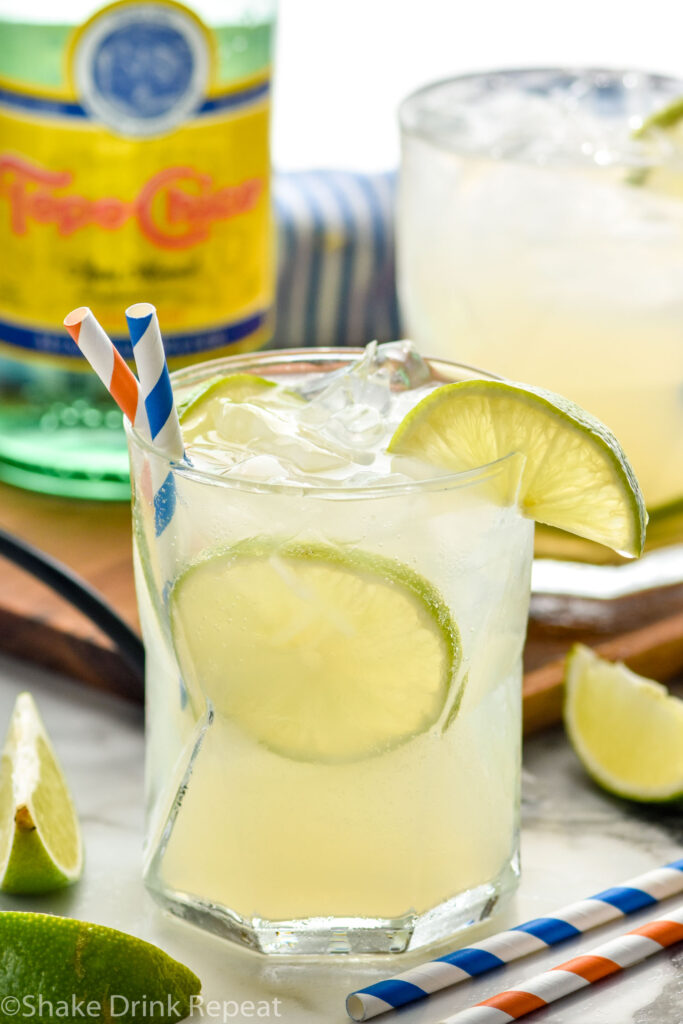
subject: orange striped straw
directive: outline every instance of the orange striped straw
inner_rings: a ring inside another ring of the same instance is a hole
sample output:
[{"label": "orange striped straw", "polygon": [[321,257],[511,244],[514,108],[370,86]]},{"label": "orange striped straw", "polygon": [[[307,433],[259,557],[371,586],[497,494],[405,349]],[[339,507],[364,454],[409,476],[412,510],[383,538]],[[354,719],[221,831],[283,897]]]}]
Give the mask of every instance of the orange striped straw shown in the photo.
[{"label": "orange striped straw", "polygon": [[442,1020],[439,1024],[506,1024],[603,979],[638,963],[670,946],[683,941],[683,904],[662,918],[650,922],[599,946],[586,955],[580,955],[530,979],[514,989],[502,992],[478,1004]]},{"label": "orange striped straw", "polygon": [[84,306],[79,307],[68,314],[63,323],[72,338],[101,380],[123,413],[134,427],[141,431],[146,438],[150,439],[149,425],[139,382],[89,308]]}]

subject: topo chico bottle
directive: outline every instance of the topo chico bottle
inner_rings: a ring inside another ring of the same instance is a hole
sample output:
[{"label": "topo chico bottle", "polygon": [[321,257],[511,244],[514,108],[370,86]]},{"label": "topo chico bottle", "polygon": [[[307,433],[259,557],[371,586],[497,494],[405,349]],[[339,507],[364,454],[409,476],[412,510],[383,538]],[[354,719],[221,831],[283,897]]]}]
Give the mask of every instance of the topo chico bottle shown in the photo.
[{"label": "topo chico bottle", "polygon": [[128,466],[120,415],[61,326],[64,315],[75,306],[89,304],[126,359],[132,355],[125,329],[124,307],[138,300],[152,301],[158,308],[170,364],[260,347],[271,336],[274,266],[269,179],[269,103],[275,0],[126,0],[106,5],[91,0],[0,0],[0,479],[35,490],[78,497],[123,498],[128,496]]}]

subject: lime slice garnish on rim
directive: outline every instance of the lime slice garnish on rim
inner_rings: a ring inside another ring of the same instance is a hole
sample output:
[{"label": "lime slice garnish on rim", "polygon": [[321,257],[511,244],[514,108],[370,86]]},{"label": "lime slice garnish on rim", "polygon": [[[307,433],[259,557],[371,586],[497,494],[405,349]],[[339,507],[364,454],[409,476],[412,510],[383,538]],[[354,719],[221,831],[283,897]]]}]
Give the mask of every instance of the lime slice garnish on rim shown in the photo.
[{"label": "lime slice garnish on rim", "polygon": [[460,636],[437,589],[405,565],[373,554],[322,545],[251,541],[195,562],[177,581],[171,595],[172,624],[179,660],[189,686],[206,697],[220,714],[272,751],[292,759],[319,762],[339,762],[363,757],[392,748],[429,729],[444,712],[460,660]]},{"label": "lime slice garnish on rim", "polygon": [[668,801],[683,797],[683,701],[669,694],[663,685],[635,674],[622,664],[606,662],[584,645],[574,645],[567,658],[564,720],[571,743],[587,771],[601,786],[615,794],[637,801]]},{"label": "lime slice garnish on rim", "polygon": [[119,1021],[123,1024],[147,1020],[157,1023],[180,1021],[189,1015],[194,997],[200,993],[201,983],[193,972],[157,947],[136,937],[108,927],[49,914],[7,911],[0,913],[0,992],[7,997],[1,1004],[1,1021],[25,1020],[32,1016],[38,1021],[54,1020]]},{"label": "lime slice garnish on rim", "polygon": [[446,385],[433,391],[408,413],[395,432],[388,449],[392,453],[417,457],[441,468],[458,472],[474,469],[518,451],[526,457],[518,499],[523,513],[536,521],[593,540],[631,557],[642,552],[647,518],[643,498],[632,469],[617,440],[601,422],[561,396],[529,386],[494,380],[473,379]]},{"label": "lime slice garnish on rim", "polygon": [[0,889],[12,893],[45,893],[72,883],[80,877],[82,869],[82,845],[78,819],[62,773],[31,694],[23,693],[17,697],[3,751],[0,772]]}]

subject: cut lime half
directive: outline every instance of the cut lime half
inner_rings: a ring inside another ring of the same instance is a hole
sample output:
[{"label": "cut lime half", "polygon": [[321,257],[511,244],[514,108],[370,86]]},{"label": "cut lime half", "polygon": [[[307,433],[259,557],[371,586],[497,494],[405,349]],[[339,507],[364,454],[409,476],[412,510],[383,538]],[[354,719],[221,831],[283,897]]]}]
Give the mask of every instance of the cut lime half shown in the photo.
[{"label": "cut lime half", "polygon": [[188,683],[210,700],[216,711],[270,750],[291,759],[319,762],[340,762],[368,756],[396,746],[429,729],[445,710],[460,660],[460,637],[437,588],[406,566],[375,554],[318,544],[274,543],[256,540],[208,556],[190,567],[174,586],[171,597],[172,624],[180,663]]},{"label": "cut lime half", "polygon": [[647,518],[643,497],[630,464],[615,437],[600,421],[564,398],[539,388],[502,381],[474,379],[446,385],[433,391],[408,413],[391,438],[389,452],[414,456],[439,467],[457,472],[474,469],[517,451],[526,458],[518,499],[523,513],[534,520],[603,544],[625,555],[634,557],[642,552]]},{"label": "cut lime half", "polygon": [[585,769],[602,787],[619,796],[638,801],[670,801],[683,797],[683,701],[669,694],[663,685],[635,674],[622,664],[606,662],[584,645],[574,645],[566,662],[564,721],[571,742]]},{"label": "cut lime half", "polygon": [[79,879],[82,869],[82,843],[77,815],[63,775],[31,694],[23,693],[17,698],[4,747],[0,772],[0,890],[16,894],[43,893],[65,886]]},{"label": "cut lime half", "polygon": [[[114,929],[77,920],[45,914],[8,911],[0,913],[0,993],[7,998],[0,1000],[0,1023],[33,1018],[38,1021],[59,1020],[80,1020],[126,1024],[147,1021],[157,1024],[170,1024],[188,1016],[202,985],[193,972],[157,947],[138,938]],[[23,997],[29,997],[30,1002],[22,1003]]]}]

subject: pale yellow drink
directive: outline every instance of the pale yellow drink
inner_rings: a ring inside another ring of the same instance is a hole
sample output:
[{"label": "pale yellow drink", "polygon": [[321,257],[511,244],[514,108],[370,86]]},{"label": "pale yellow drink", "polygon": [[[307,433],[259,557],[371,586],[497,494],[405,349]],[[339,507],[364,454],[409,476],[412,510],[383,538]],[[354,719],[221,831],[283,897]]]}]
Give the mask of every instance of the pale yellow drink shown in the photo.
[{"label": "pale yellow drink", "polygon": [[[161,865],[161,879],[171,889],[205,896],[243,916],[285,921],[316,917],[400,920],[425,913],[461,891],[474,890],[496,876],[510,859],[516,828],[519,716],[518,685],[514,675],[499,682],[475,710],[463,709],[463,720],[442,739],[435,730],[390,753],[345,765],[323,766],[284,759],[254,743],[228,720],[221,717],[209,731]],[[491,725],[504,732],[486,758],[492,776],[481,782],[481,746]]]},{"label": "pale yellow drink", "polygon": [[[286,432],[254,440],[260,397],[231,408],[231,431],[251,430],[254,462],[187,445],[196,469],[175,473],[176,509],[167,531],[155,538],[153,513],[142,494],[144,473],[163,480],[164,459],[133,445],[137,585],[148,663],[148,803],[147,884],[165,906],[229,937],[269,952],[387,951],[419,946],[487,912],[518,877],[518,841],[521,654],[526,621],[533,525],[521,516],[514,500],[522,460],[515,455],[486,470],[451,477],[380,453],[393,425],[435,382],[423,381],[397,395],[372,375],[346,407],[343,430],[331,436],[310,383],[353,359],[352,355],[266,355],[238,363],[304,397],[282,398],[288,416],[308,416],[310,447],[293,455]],[[298,459],[298,478],[278,481],[277,464],[291,472]],[[262,455],[266,443],[278,451],[279,464]],[[462,371],[440,365],[442,373],[457,377]]]}]

